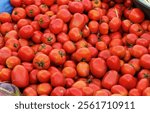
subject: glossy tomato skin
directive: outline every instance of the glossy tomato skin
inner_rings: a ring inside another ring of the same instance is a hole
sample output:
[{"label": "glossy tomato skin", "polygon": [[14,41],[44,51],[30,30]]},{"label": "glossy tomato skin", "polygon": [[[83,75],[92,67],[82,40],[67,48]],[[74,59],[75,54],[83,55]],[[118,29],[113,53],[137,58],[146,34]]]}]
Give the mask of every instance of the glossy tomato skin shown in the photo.
[{"label": "glossy tomato skin", "polygon": [[52,90],[52,86],[48,83],[42,83],[37,86],[37,91],[38,95],[49,95],[50,94]]},{"label": "glossy tomato skin", "polygon": [[147,87],[142,93],[143,96],[150,96],[150,87]]},{"label": "glossy tomato skin", "polygon": [[141,96],[141,93],[138,89],[134,88],[130,90],[128,95],[131,96]]},{"label": "glossy tomato skin", "polygon": [[67,78],[75,78],[77,74],[76,70],[72,67],[65,67],[64,69],[63,67],[62,74]]},{"label": "glossy tomato skin", "polygon": [[10,0],[11,5],[13,5],[15,7],[20,7],[22,4],[22,0]]},{"label": "glossy tomato skin", "polygon": [[87,77],[89,75],[90,67],[89,69],[89,64],[88,64],[85,62],[79,62],[77,65],[76,69],[78,73],[79,76],[82,77]]},{"label": "glossy tomato skin", "polygon": [[23,88],[28,86],[29,84],[29,77],[28,72],[22,65],[18,65],[14,67],[11,73],[11,79],[13,84],[20,88]]},{"label": "glossy tomato skin", "polygon": [[143,69],[139,71],[138,75],[138,79],[146,78],[150,78],[150,71],[147,69]]},{"label": "glossy tomato skin", "polygon": [[60,65],[64,64],[64,63],[66,60],[66,52],[62,49],[54,49],[49,53],[49,57],[52,62],[56,65]]},{"label": "glossy tomato skin", "polygon": [[12,69],[17,65],[21,64],[21,60],[16,56],[11,56],[7,58],[6,63],[7,67],[11,69]]},{"label": "glossy tomato skin", "polygon": [[44,83],[49,82],[50,78],[50,76],[51,76],[49,71],[45,70],[40,70],[39,72],[38,70],[37,77],[37,78],[40,83]]},{"label": "glossy tomato skin", "polygon": [[26,96],[37,96],[37,94],[36,90],[35,90],[31,87],[26,87],[23,91],[23,95]]},{"label": "glossy tomato skin", "polygon": [[144,54],[140,59],[140,65],[145,69],[150,69],[150,55],[148,54]]},{"label": "glossy tomato skin", "polygon": [[130,74],[134,76],[136,71],[135,68],[130,64],[126,63],[121,66],[121,70],[122,74]]},{"label": "glossy tomato skin", "polygon": [[40,10],[38,6],[34,5],[28,5],[25,10],[26,10],[26,14],[30,17],[32,18],[39,14],[40,12]]},{"label": "glossy tomato skin", "polygon": [[21,19],[25,18],[26,17],[26,13],[25,9],[24,9],[20,7],[16,7],[16,9],[15,7],[12,13],[12,20],[17,22],[18,21]]},{"label": "glossy tomato skin", "polygon": [[90,70],[93,75],[94,76],[98,78],[99,78],[103,77],[106,72],[107,68],[106,66],[106,62],[101,58],[93,58],[90,62],[89,66],[90,64]]},{"label": "glossy tomato skin", "polygon": [[132,22],[137,23],[141,23],[144,19],[145,18],[144,13],[140,10],[142,9],[137,8],[133,8],[130,13],[129,16],[129,18]]},{"label": "glossy tomato skin", "polygon": [[48,69],[50,65],[50,60],[48,56],[42,53],[37,53],[34,58],[33,61],[33,66],[38,69]]},{"label": "glossy tomato skin", "polygon": [[66,92],[66,89],[63,87],[59,86],[57,88],[56,86],[53,90],[52,89],[51,96],[64,96]]},{"label": "glossy tomato skin", "polygon": [[32,69],[34,70],[30,71],[29,76],[29,80],[30,84],[36,84],[38,82],[37,75],[37,73],[40,71],[37,69]]},{"label": "glossy tomato skin", "polygon": [[13,24],[8,22],[4,23],[3,23],[0,28],[1,28],[0,31],[2,35],[6,35],[7,33],[8,32],[14,29],[13,26]]},{"label": "glossy tomato skin", "polygon": [[3,82],[10,82],[11,80],[11,70],[7,68],[2,68],[0,71],[0,81]]},{"label": "glossy tomato skin", "polygon": [[52,33],[44,33],[41,38],[41,41],[46,44],[51,45],[55,43],[56,42],[56,38],[54,34]]},{"label": "glossy tomato skin", "polygon": [[123,96],[127,96],[128,94],[127,88],[126,90],[125,87],[124,87],[120,85],[115,85],[111,88],[111,92],[114,94],[121,94]]},{"label": "glossy tomato skin", "polygon": [[55,0],[41,0],[42,3],[47,5],[50,6],[54,4]]},{"label": "glossy tomato skin", "polygon": [[111,89],[112,86],[117,84],[119,79],[119,75],[117,71],[111,70],[107,72],[104,76],[102,80],[102,87],[109,89]]},{"label": "glossy tomato skin", "polygon": [[111,32],[115,32],[119,30],[121,26],[121,20],[119,18],[116,17],[112,18],[112,19],[109,23],[109,28]]},{"label": "glossy tomato skin", "polygon": [[144,79],[140,79],[137,84],[136,87],[140,92],[144,92],[142,91],[145,90],[149,85],[149,80],[146,78],[142,78]]},{"label": "glossy tomato skin", "polygon": [[0,15],[0,21],[3,23],[7,22],[11,22],[12,21],[11,18],[10,14],[6,12],[2,12]]}]

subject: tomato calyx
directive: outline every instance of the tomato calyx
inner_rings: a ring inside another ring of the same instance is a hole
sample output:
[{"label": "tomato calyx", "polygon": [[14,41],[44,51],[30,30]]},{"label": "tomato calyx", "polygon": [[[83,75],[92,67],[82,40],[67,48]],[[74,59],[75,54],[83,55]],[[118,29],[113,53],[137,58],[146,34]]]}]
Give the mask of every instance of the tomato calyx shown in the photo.
[{"label": "tomato calyx", "polygon": [[39,61],[41,62],[36,62],[36,63],[38,66],[43,68],[45,64],[44,63],[43,61]]},{"label": "tomato calyx", "polygon": [[28,12],[31,14],[33,14],[33,9],[32,9]]},{"label": "tomato calyx", "polygon": [[47,40],[49,42],[53,41],[52,40],[52,37],[48,37]]},{"label": "tomato calyx", "polygon": [[14,46],[16,48],[18,48],[18,44],[15,43]]},{"label": "tomato calyx", "polygon": [[14,15],[17,15],[19,13],[16,11],[15,10]]},{"label": "tomato calyx", "polygon": [[58,53],[59,53],[61,57],[65,56],[65,53],[61,51],[58,51]]},{"label": "tomato calyx", "polygon": [[43,23],[43,19],[41,17],[39,20],[39,24],[42,24]]},{"label": "tomato calyx", "polygon": [[150,74],[146,73],[144,73],[144,78],[150,78]]}]

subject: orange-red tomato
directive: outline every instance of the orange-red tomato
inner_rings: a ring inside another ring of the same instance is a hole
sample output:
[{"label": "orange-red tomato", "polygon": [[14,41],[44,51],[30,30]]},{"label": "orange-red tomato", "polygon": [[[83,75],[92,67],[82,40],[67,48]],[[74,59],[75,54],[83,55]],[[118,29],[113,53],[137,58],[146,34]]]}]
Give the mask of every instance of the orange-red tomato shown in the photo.
[{"label": "orange-red tomato", "polygon": [[9,56],[11,57],[7,58],[6,63],[7,67],[11,69],[12,69],[17,65],[21,64],[21,60],[16,56]]},{"label": "orange-red tomato", "polygon": [[124,87],[120,85],[114,85],[113,87],[112,85],[111,92],[114,94],[119,94],[123,96],[127,96],[128,94],[127,88],[126,90],[125,87]]},{"label": "orange-red tomato", "polygon": [[59,86],[57,88],[56,86],[53,90],[52,89],[51,96],[64,96],[66,92],[66,89],[63,87]]},{"label": "orange-red tomato", "polygon": [[26,87],[23,91],[23,95],[26,96],[37,96],[37,94],[36,89],[35,91],[32,87],[28,86],[30,87]]},{"label": "orange-red tomato", "polygon": [[75,78],[77,74],[76,70],[72,67],[66,67],[62,70],[62,74],[67,78]]},{"label": "orange-red tomato", "polygon": [[45,83],[50,81],[50,77],[51,75],[49,71],[45,70],[40,70],[39,72],[38,70],[37,77],[38,81],[42,83]]},{"label": "orange-red tomato", "polygon": [[136,88],[141,92],[143,92],[143,90],[145,90],[149,85],[149,80],[146,78],[142,78],[144,79],[140,79],[137,84]]},{"label": "orange-red tomato", "polygon": [[52,86],[48,83],[42,83],[37,86],[37,91],[38,95],[46,95],[44,94],[49,95],[50,94],[52,90]]},{"label": "orange-red tomato", "polygon": [[128,95],[131,96],[141,96],[141,93],[138,89],[134,88],[130,90]]},{"label": "orange-red tomato", "polygon": [[7,68],[2,68],[0,71],[0,81],[5,82],[10,82],[11,78],[11,70]]},{"label": "orange-red tomato", "polygon": [[150,55],[148,54],[144,54],[140,59],[140,64],[143,68],[148,69],[150,69]]},{"label": "orange-red tomato", "polygon": [[79,76],[82,77],[87,77],[89,74],[90,68],[88,63],[84,62],[79,62],[77,65],[76,69]]}]

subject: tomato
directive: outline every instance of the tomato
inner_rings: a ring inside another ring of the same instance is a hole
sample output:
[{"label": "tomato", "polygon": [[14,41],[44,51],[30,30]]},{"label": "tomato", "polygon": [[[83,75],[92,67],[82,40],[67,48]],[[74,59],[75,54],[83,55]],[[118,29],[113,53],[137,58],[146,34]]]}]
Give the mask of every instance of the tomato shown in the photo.
[{"label": "tomato", "polygon": [[40,30],[40,26],[38,22],[39,21],[32,21],[30,24],[34,29],[36,31]]},{"label": "tomato", "polygon": [[39,72],[38,70],[37,77],[38,81],[42,83],[44,83],[49,82],[50,78],[50,76],[51,76],[49,71],[45,70],[40,70]]},{"label": "tomato", "polygon": [[30,25],[25,25],[27,26],[23,26],[19,31],[19,35],[21,38],[28,39],[32,37],[34,32],[34,30],[32,26]]},{"label": "tomato", "polygon": [[92,4],[90,0],[82,0],[82,3],[85,11],[88,11],[92,9]]},{"label": "tomato", "polygon": [[134,76],[133,78],[133,75],[129,74],[124,74],[124,75],[120,77],[119,82],[119,84],[123,86],[128,90],[129,90],[136,87],[137,80]]},{"label": "tomato", "polygon": [[[60,9],[57,13],[57,17],[61,19],[66,23],[69,22],[72,16],[70,12],[66,9]],[[65,15],[64,16],[64,14],[65,14]]]},{"label": "tomato", "polygon": [[76,68],[76,66],[75,62],[71,60],[68,60],[64,63],[64,67],[69,67]]},{"label": "tomato", "polygon": [[77,81],[72,85],[72,87],[80,89],[82,89],[82,88],[87,86],[87,83],[85,81],[81,80]]},{"label": "tomato", "polygon": [[92,96],[94,92],[94,90],[92,88],[88,87],[83,87],[82,90],[84,96]]},{"label": "tomato", "polygon": [[22,4],[22,0],[10,0],[11,5],[15,7],[20,7]]},{"label": "tomato", "polygon": [[140,79],[137,83],[136,88],[141,92],[143,92],[149,85],[149,80],[146,78],[142,78],[144,79]]},{"label": "tomato", "polygon": [[93,9],[89,11],[88,14],[89,19],[97,21],[100,20],[101,16],[102,16],[99,11],[98,9]]},{"label": "tomato", "polygon": [[42,53],[37,53],[34,58],[33,61],[33,66],[38,69],[48,69],[50,65],[50,60],[48,56]]},{"label": "tomato", "polygon": [[1,31],[2,35],[6,35],[9,31],[13,30],[13,24],[8,22],[4,23],[3,23],[0,28],[0,33]]},{"label": "tomato", "polygon": [[79,76],[82,77],[87,77],[89,74],[89,70],[90,70],[89,66],[90,65],[85,62],[79,62],[77,65],[76,69]]},{"label": "tomato", "polygon": [[81,31],[79,28],[75,27],[71,29],[70,28],[69,34],[68,34],[71,41],[76,42],[80,40],[81,38],[82,40],[82,36]]},{"label": "tomato", "polygon": [[102,79],[102,87],[109,89],[111,89],[112,86],[116,85],[119,79],[119,75],[117,71],[116,71],[111,70],[107,72]]},{"label": "tomato", "polygon": [[25,9],[24,9],[20,7],[16,7],[16,9],[15,7],[12,13],[12,20],[17,22],[18,21],[21,19],[26,18],[26,13]]},{"label": "tomato", "polygon": [[12,52],[8,47],[4,47],[0,49],[0,65],[4,65],[8,57],[9,58],[11,56]]},{"label": "tomato", "polygon": [[66,33],[62,32],[58,34],[57,37],[57,41],[63,44],[67,41],[69,41],[69,37]]},{"label": "tomato", "polygon": [[138,72],[139,71],[141,67],[140,66],[140,60],[135,58],[134,58],[130,60],[129,63],[130,64],[135,68],[136,72]]},{"label": "tomato", "polygon": [[85,10],[84,9],[82,2],[78,2],[74,1],[73,2],[69,2],[68,7],[69,5],[69,11],[72,13],[81,13]]},{"label": "tomato", "polygon": [[65,5],[69,3],[69,0],[56,0],[57,4],[60,5]]},{"label": "tomato", "polygon": [[132,24],[130,20],[126,19],[127,20],[123,20],[122,23],[122,28],[124,32],[128,32],[130,27]]},{"label": "tomato", "polygon": [[7,47],[11,49],[11,51],[18,51],[18,50],[20,47],[19,41],[17,39],[13,38],[9,39],[8,39],[5,44],[5,47]]},{"label": "tomato", "polygon": [[51,52],[49,53],[49,57],[52,62],[56,65],[60,65],[64,64],[64,63],[66,60],[66,52],[62,49],[55,49],[51,50]]},{"label": "tomato", "polygon": [[57,88],[56,86],[53,90],[52,89],[51,96],[64,96],[66,92],[66,89],[63,87],[59,86]]},{"label": "tomato", "polygon": [[11,69],[12,69],[17,65],[21,64],[21,60],[16,56],[11,56],[7,58],[6,63],[7,67]]},{"label": "tomato", "polygon": [[7,68],[2,68],[0,71],[0,81],[5,82],[10,82],[11,78],[11,70]]},{"label": "tomato", "polygon": [[100,51],[108,49],[107,48],[107,46],[105,42],[101,41],[96,43],[96,48]]},{"label": "tomato", "polygon": [[10,14],[6,12],[2,12],[0,15],[0,22],[2,23],[9,22],[13,21],[11,19],[11,15]]},{"label": "tomato", "polygon": [[76,49],[76,48],[73,42],[71,41],[66,41],[63,45],[63,49],[68,53],[73,53]]},{"label": "tomato", "polygon": [[92,4],[93,8],[99,7],[100,9],[102,2],[98,0],[92,0]]},{"label": "tomato", "polygon": [[57,42],[53,44],[52,47],[54,49],[62,49],[62,44],[58,42]]},{"label": "tomato", "polygon": [[132,47],[131,54],[132,56],[138,58],[139,58],[143,55],[148,53],[148,51],[146,47],[139,45],[135,45]]},{"label": "tomato", "polygon": [[150,60],[150,55],[148,54],[144,54],[140,59],[140,64],[143,68],[148,69],[150,69],[150,63],[149,58]]},{"label": "tomato", "polygon": [[7,33],[4,38],[5,42],[6,41],[11,38],[13,38],[18,39],[18,35],[16,30],[12,30],[8,32]]},{"label": "tomato", "polygon": [[125,87],[124,87],[120,85],[114,85],[113,87],[112,85],[111,92],[114,94],[121,94],[123,96],[127,96],[128,94],[127,88],[126,90]]},{"label": "tomato", "polygon": [[150,96],[150,87],[147,87],[142,93],[143,96]]},{"label": "tomato", "polygon": [[72,16],[72,20],[71,18],[69,26],[70,29],[76,27],[80,29],[80,30],[84,27],[85,23],[85,19],[83,14],[77,13],[76,13]]},{"label": "tomato", "polygon": [[50,94],[52,90],[52,86],[48,83],[42,83],[37,86],[37,91],[38,95],[49,95]]},{"label": "tomato", "polygon": [[66,88],[68,88],[72,87],[73,83],[74,85],[74,80],[71,78],[65,78],[65,84]]},{"label": "tomato", "polygon": [[90,21],[88,25],[89,29],[90,29],[91,33],[97,33],[98,32],[99,24],[98,22],[93,20],[94,21]]},{"label": "tomato", "polygon": [[148,20],[144,20],[141,24],[141,25],[144,30],[144,31],[148,30],[148,25],[149,27],[150,21]]},{"label": "tomato", "polygon": [[25,66],[19,65],[18,65],[14,67],[11,73],[11,80],[13,84],[20,88],[23,88],[29,85],[29,78],[28,71],[23,67]]},{"label": "tomato", "polygon": [[125,56],[126,50],[124,46],[114,46],[110,48],[110,51],[112,55],[115,55],[119,57],[119,58],[123,58]]},{"label": "tomato", "polygon": [[132,24],[130,28],[129,27],[129,32],[132,33],[136,34],[137,36],[141,36],[144,32],[144,31],[141,25],[139,24]]},{"label": "tomato", "polygon": [[29,46],[29,42],[25,39],[20,38],[18,41],[19,41],[20,47],[27,46]]},{"label": "tomato", "polygon": [[92,58],[97,57],[98,53],[98,50],[94,47],[88,47],[89,51],[90,49],[91,55]]},{"label": "tomato", "polygon": [[142,9],[137,8],[133,8],[130,13],[129,15],[129,19],[134,23],[141,23],[144,19],[145,18],[144,13],[140,10]]},{"label": "tomato", "polygon": [[103,22],[99,25],[99,30],[102,35],[107,35],[109,31],[109,25],[107,23]]},{"label": "tomato", "polygon": [[76,49],[78,49],[86,47],[86,48],[91,46],[90,45],[89,43],[88,45],[88,42],[86,40],[82,39],[80,40],[79,41],[75,43]]},{"label": "tomato", "polygon": [[146,78],[150,78],[150,71],[147,69],[142,69],[138,74],[138,79]]},{"label": "tomato", "polygon": [[130,90],[128,95],[131,96],[140,96],[141,94],[139,90],[135,88],[134,88]]},{"label": "tomato", "polygon": [[106,66],[106,62],[101,58],[93,58],[90,62],[89,66],[90,64],[90,70],[93,75],[94,76],[98,78],[99,78],[103,77],[106,72],[107,68]]},{"label": "tomato", "polygon": [[17,25],[18,29],[19,29],[24,26],[29,25],[29,21],[26,19],[20,19],[17,23]]},{"label": "tomato", "polygon": [[98,57],[99,57],[105,60],[111,56],[111,55],[110,51],[106,49],[106,50],[101,51],[98,55]]},{"label": "tomato", "polygon": [[43,34],[42,32],[38,31],[34,31],[33,36],[31,37],[33,42],[37,44],[41,43],[41,38]]},{"label": "tomato", "polygon": [[37,73],[40,71],[36,69],[32,69],[34,70],[30,71],[29,76],[29,80],[30,84],[36,84],[38,80],[37,77]]},{"label": "tomato", "polygon": [[50,76],[51,85],[54,87],[60,86],[64,86],[65,84],[65,78],[63,74],[59,72],[56,72]]},{"label": "tomato", "polygon": [[48,15],[40,15],[39,19],[38,17],[38,22],[40,27],[45,29],[49,27],[50,20]]},{"label": "tomato", "polygon": [[55,34],[56,34],[60,33],[63,29],[64,23],[62,19],[56,18],[58,19],[54,19],[50,22],[49,27],[50,31]]},{"label": "tomato", "polygon": [[42,3],[47,5],[50,6],[54,4],[55,0],[41,0]]},{"label": "tomato", "polygon": [[67,78],[75,78],[77,74],[76,70],[72,67],[65,67],[64,69],[63,67],[62,74]]},{"label": "tomato", "polygon": [[20,48],[18,52],[18,56],[20,57],[22,61],[31,61],[34,57],[34,51],[28,46],[24,46]]},{"label": "tomato", "polygon": [[127,34],[125,38],[127,45],[128,47],[128,45],[131,46],[135,44],[137,39],[138,39],[138,36],[132,33],[128,34]]},{"label": "tomato", "polygon": [[115,17],[121,17],[122,15],[122,13],[119,9],[115,8],[110,8],[107,13],[108,14],[106,14],[109,19],[110,20]]},{"label": "tomato", "polygon": [[52,47],[51,46],[44,43],[42,45],[41,43],[38,49],[38,52],[41,52],[47,55],[49,54],[49,53],[52,49]]},{"label": "tomato", "polygon": [[78,62],[83,61],[87,61],[87,62],[91,60],[91,53],[89,49],[84,47],[83,48],[79,48],[75,53],[75,57]]},{"label": "tomato", "polygon": [[117,17],[116,17],[112,18],[112,19],[109,23],[109,28],[111,32],[115,32],[119,30],[121,26],[121,20]]},{"label": "tomato", "polygon": [[135,70],[134,66],[133,66],[130,64],[126,63],[121,66],[121,70],[122,74],[130,74],[134,76],[136,71]]},{"label": "tomato", "polygon": [[25,8],[27,16],[31,17],[32,18],[39,14],[40,12],[40,10],[38,6],[34,5],[29,5]]},{"label": "tomato", "polygon": [[136,40],[136,44],[139,45],[146,47],[148,47],[149,43],[148,40],[147,40],[143,38],[139,38]]},{"label": "tomato", "polygon": [[52,33],[44,33],[41,38],[41,41],[46,44],[51,45],[55,43],[56,42],[56,38],[54,34]]},{"label": "tomato", "polygon": [[83,96],[83,93],[80,89],[76,88],[71,88],[67,89],[67,90],[65,94],[65,96]]},{"label": "tomato", "polygon": [[33,64],[28,62],[22,62],[22,64],[27,70],[29,72],[33,70]]},{"label": "tomato", "polygon": [[26,87],[23,91],[23,95],[26,96],[37,96],[37,94],[36,89],[35,91],[32,87],[28,86],[30,87]]},{"label": "tomato", "polygon": [[49,7],[47,5],[43,4],[42,3],[39,7],[39,8],[42,14],[43,12],[43,14],[49,11]]}]

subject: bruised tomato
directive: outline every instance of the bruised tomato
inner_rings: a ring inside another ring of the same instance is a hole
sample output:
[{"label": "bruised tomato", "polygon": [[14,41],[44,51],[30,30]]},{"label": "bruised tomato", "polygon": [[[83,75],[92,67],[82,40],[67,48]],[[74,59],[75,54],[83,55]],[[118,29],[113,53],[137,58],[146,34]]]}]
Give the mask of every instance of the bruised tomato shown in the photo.
[{"label": "bruised tomato", "polygon": [[25,66],[19,65],[18,65],[14,67],[11,73],[11,80],[13,84],[20,88],[23,88],[28,86],[29,84],[29,76],[28,71],[23,67]]}]

